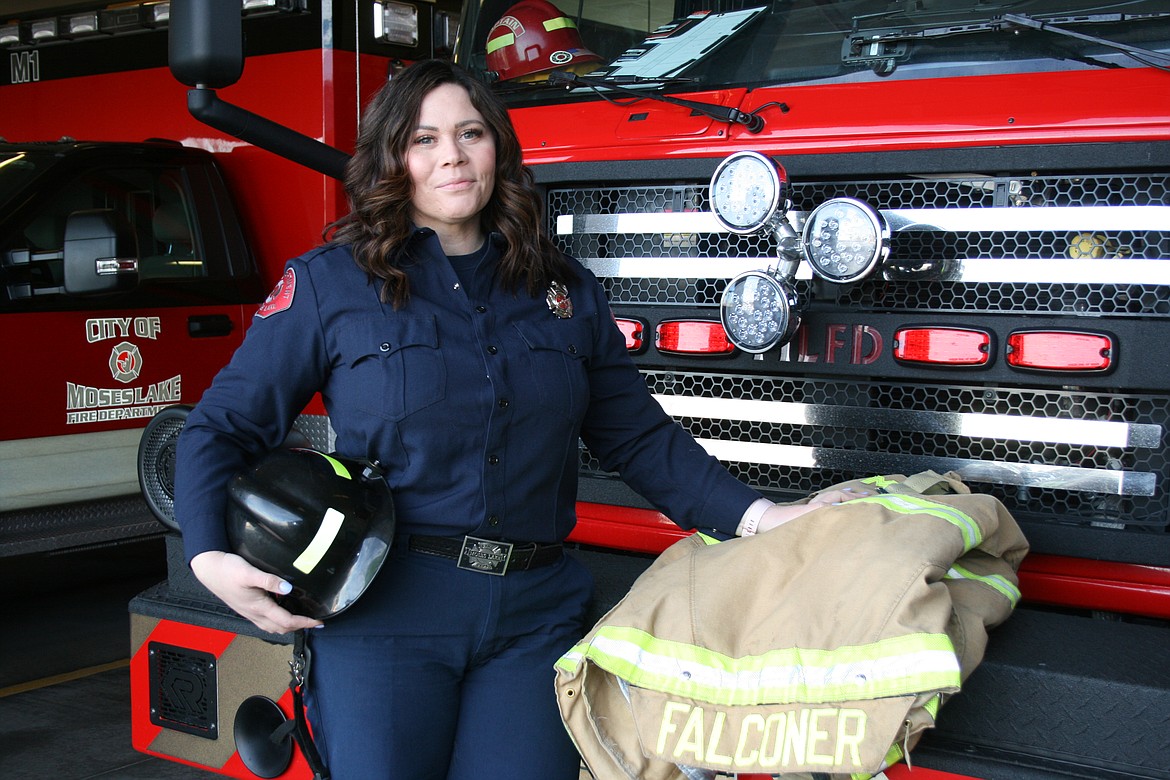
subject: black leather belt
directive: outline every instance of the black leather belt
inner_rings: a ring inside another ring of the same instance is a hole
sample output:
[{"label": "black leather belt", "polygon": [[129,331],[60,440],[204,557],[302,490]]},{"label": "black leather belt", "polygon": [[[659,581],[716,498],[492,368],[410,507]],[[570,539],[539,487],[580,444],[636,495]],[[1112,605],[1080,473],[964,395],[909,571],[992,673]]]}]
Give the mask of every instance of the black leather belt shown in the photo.
[{"label": "black leather belt", "polygon": [[470,536],[454,538],[437,536],[411,535],[409,539],[409,549],[416,552],[456,560],[459,568],[486,574],[503,575],[512,571],[532,569],[552,564],[560,560],[563,554],[563,545],[559,543],[551,544],[526,543],[484,539]]}]

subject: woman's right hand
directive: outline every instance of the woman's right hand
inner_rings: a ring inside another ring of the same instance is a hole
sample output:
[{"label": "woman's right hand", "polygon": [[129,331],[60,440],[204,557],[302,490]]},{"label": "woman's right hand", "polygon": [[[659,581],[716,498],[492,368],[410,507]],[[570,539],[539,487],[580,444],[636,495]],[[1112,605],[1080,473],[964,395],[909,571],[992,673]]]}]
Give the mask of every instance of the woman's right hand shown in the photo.
[{"label": "woman's right hand", "polygon": [[261,571],[236,554],[219,551],[207,551],[195,556],[190,563],[192,571],[200,582],[238,614],[266,632],[281,634],[322,625],[320,621],[309,617],[293,614],[277,604],[273,594],[282,595],[291,591],[291,585],[278,576]]}]

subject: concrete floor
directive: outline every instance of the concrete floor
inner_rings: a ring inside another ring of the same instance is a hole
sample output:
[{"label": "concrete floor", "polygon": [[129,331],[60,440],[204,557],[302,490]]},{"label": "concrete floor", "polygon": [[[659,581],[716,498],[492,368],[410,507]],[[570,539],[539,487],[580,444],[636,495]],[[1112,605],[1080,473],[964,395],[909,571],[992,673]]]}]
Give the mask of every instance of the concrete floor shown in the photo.
[{"label": "concrete floor", "polygon": [[161,540],[156,540],[59,555],[36,555],[0,558],[0,687],[0,776],[7,780],[208,780],[207,772],[140,754],[132,749],[130,736],[129,633],[128,600],[136,593],[165,577],[165,558]]},{"label": "concrete floor", "polygon": [[[0,697],[0,779],[11,780],[205,780],[222,775],[139,753],[131,747],[128,601],[138,593],[166,578],[164,545],[160,539],[58,555],[36,555],[0,558]],[[582,780],[591,778],[583,769]]]}]

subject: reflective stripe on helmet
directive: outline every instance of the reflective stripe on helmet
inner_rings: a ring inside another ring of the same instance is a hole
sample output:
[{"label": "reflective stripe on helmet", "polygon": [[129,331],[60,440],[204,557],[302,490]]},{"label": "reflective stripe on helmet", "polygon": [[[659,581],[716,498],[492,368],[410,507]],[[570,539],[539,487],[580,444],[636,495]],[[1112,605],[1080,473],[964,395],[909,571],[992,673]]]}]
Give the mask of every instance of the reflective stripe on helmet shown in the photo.
[{"label": "reflective stripe on helmet", "polygon": [[567,17],[562,16],[544,21],[543,25],[546,31],[550,31],[569,28],[575,29],[578,27],[573,20]]},{"label": "reflective stripe on helmet", "polygon": [[773,703],[853,701],[939,690],[958,690],[961,681],[959,662],[948,635],[922,633],[884,639],[874,643],[826,650],[799,648],[782,648],[759,655],[736,658],[692,645],[658,638],[635,628],[602,626],[589,643],[576,646],[558,661],[556,666],[572,674],[585,659],[636,686],[722,705],[747,705]]},{"label": "reflective stripe on helmet", "polygon": [[486,53],[490,54],[504,47],[514,45],[515,43],[515,36],[512,32],[508,32],[487,41],[486,48]]},{"label": "reflective stripe on helmet", "polygon": [[293,562],[294,568],[306,574],[311,573],[320,562],[335,540],[345,520],[345,515],[330,507],[326,511],[318,530],[309,544]]},{"label": "reflective stripe on helmet", "polygon": [[343,463],[327,454],[312,450],[307,451],[316,453],[328,461],[337,475],[346,479],[353,479],[352,475]]}]

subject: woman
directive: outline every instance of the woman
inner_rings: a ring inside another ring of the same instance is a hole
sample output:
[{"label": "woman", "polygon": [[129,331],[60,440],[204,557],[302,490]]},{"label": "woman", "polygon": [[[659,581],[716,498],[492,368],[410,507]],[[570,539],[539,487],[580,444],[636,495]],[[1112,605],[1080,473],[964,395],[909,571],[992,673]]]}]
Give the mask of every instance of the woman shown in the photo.
[{"label": "woman", "polygon": [[[280,608],[272,598],[290,587],[230,553],[223,527],[224,484],[250,458],[279,445],[296,415],[317,390],[323,394],[340,454],[379,460],[394,494],[399,535],[385,568],[357,604],[309,634],[313,659],[306,698],[317,743],[335,778],[576,779],[580,760],[559,719],[552,685],[554,661],[580,637],[592,582],[581,564],[560,550],[575,521],[579,436],[597,457],[678,523],[730,534],[766,530],[812,508],[775,506],[733,478],[655,404],[627,353],[599,283],[583,266],[559,253],[541,229],[541,205],[506,111],[488,89],[447,62],[416,64],[384,87],[369,106],[345,183],[354,210],[335,225],[331,242],[289,263],[281,285],[260,310],[242,346],[189,417],[179,443],[176,508],[193,572],[214,594],[265,631],[288,632],[320,625]],[[516,543],[510,558],[501,540]]]}]

